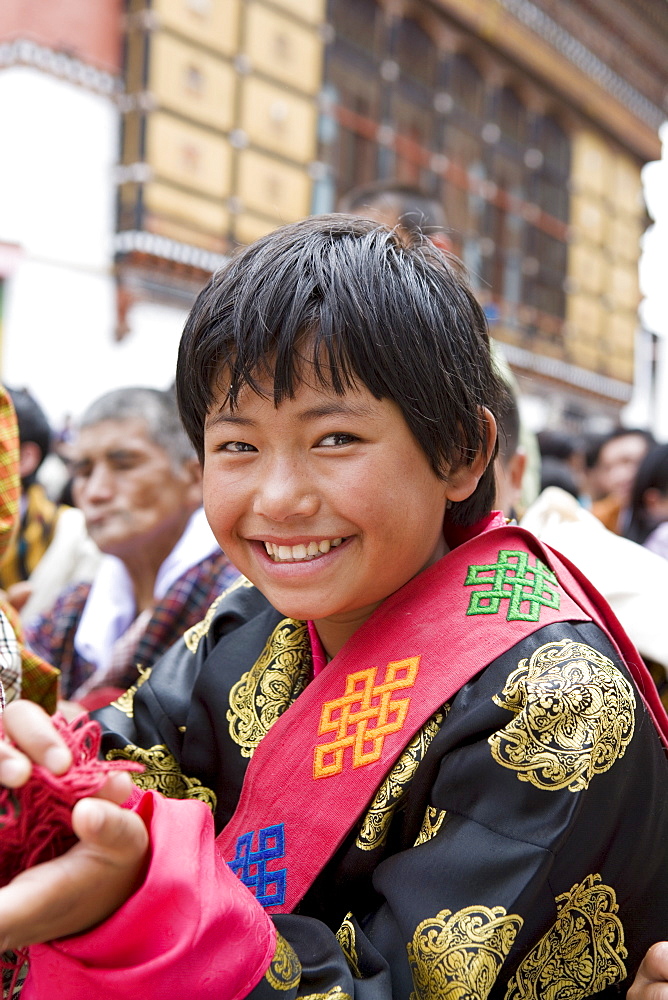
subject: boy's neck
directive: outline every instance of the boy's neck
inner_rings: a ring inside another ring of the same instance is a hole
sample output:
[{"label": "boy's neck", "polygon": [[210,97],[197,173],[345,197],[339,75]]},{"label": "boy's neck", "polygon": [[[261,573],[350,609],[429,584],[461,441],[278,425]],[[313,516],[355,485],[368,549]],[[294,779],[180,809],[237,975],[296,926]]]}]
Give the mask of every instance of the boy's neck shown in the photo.
[{"label": "boy's neck", "polygon": [[332,659],[359,628],[365,623],[381,602],[377,602],[376,604],[349,612],[347,615],[340,615],[335,618],[322,619],[313,622],[324,651],[328,659]]},{"label": "boy's neck", "polygon": [[[316,630],[323,648],[328,659],[332,659],[359,628],[370,618],[373,613],[383,602],[378,601],[373,604],[328,618],[312,621]],[[450,548],[442,536],[438,546],[427,563],[422,567],[421,572],[428,568],[449,552]]]}]

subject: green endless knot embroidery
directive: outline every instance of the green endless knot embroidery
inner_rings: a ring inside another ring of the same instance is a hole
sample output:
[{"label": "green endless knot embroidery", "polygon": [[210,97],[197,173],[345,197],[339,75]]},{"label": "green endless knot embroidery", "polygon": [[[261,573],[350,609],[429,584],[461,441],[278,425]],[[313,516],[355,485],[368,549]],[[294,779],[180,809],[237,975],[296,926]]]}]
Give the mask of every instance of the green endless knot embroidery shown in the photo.
[{"label": "green endless knot embroidery", "polygon": [[485,584],[491,589],[473,592],[466,615],[493,614],[499,613],[501,600],[509,600],[507,620],[538,621],[542,605],[557,610],[560,605],[559,593],[554,588],[558,582],[553,572],[539,560],[535,558],[535,565],[530,565],[527,553],[520,551],[500,550],[495,564],[469,566],[465,582],[466,586]]}]

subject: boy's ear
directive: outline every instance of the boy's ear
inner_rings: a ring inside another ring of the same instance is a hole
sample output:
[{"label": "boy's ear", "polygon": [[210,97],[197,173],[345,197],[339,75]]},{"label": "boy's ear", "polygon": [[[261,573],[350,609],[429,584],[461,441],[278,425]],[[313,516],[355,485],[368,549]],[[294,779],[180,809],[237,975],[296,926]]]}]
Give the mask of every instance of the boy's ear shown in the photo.
[{"label": "boy's ear", "polygon": [[184,462],[182,469],[184,480],[187,484],[186,491],[186,502],[195,507],[202,505],[202,468],[198,459],[193,457]]},{"label": "boy's ear", "polygon": [[485,442],[471,464],[461,464],[459,468],[450,472],[446,486],[446,498],[453,502],[460,502],[468,498],[475,490],[493,455],[497,434],[496,420],[489,409],[481,407],[481,418],[484,424],[485,436]]}]

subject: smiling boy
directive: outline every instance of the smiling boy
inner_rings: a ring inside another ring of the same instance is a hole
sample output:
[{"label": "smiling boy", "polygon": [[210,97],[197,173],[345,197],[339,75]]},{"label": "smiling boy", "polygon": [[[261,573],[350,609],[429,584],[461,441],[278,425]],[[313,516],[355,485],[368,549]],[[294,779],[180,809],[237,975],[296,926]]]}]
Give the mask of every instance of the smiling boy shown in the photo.
[{"label": "smiling boy", "polygon": [[[0,933],[13,947],[34,942],[26,997],[68,997],[323,998],[578,998],[624,988],[651,942],[668,935],[666,758],[639,689],[646,681],[627,640],[597,594],[554,553],[492,512],[495,420],[504,391],[491,362],[483,314],[454,264],[419,234],[404,238],[364,220],[332,215],[287,226],[240,252],[204,289],[189,316],[180,350],[176,386],[183,422],[203,464],[205,509],[220,545],[245,576],[137,687],[101,714],[107,756],[146,764],[130,809],[117,807],[127,790],[118,777],[101,800],[83,800],[73,810],[80,845],[40,871],[39,891],[24,875],[0,893]],[[7,729],[29,757],[40,760],[59,745],[43,719],[24,707],[9,713]],[[26,781],[27,758],[5,745],[0,752],[0,778],[10,786]]]}]

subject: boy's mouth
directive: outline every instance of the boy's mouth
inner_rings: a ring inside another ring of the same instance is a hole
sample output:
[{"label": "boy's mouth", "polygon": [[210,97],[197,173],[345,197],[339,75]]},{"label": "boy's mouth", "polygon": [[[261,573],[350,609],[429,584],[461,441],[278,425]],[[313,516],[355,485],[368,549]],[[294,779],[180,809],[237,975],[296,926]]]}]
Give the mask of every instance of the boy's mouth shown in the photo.
[{"label": "boy's mouth", "polygon": [[318,541],[313,540],[309,542],[295,545],[279,545],[265,540],[264,545],[267,553],[273,562],[290,562],[314,560],[328,553],[330,549],[341,545],[344,540],[343,536],[333,539],[325,539]]}]

